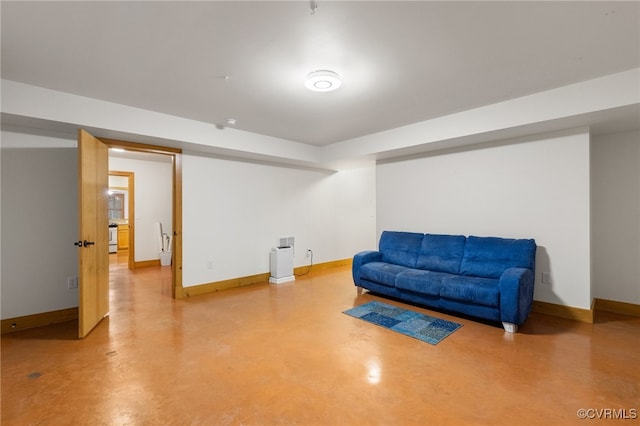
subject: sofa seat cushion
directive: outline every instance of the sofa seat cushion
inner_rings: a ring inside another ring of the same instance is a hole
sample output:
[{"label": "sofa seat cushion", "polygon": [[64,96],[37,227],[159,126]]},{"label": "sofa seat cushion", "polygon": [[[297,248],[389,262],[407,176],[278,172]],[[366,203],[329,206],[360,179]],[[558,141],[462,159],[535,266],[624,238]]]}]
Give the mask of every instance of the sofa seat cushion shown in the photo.
[{"label": "sofa seat cushion", "polygon": [[391,287],[395,287],[396,276],[400,273],[411,269],[404,266],[383,262],[371,262],[362,266],[360,270],[360,275],[361,279],[365,279],[377,283]]},{"label": "sofa seat cushion", "polygon": [[443,280],[452,276],[449,274],[424,270],[410,269],[399,273],[396,278],[396,286],[398,289],[407,290],[417,293],[435,296],[440,296],[441,289]]},{"label": "sofa seat cushion", "polygon": [[454,276],[451,275],[443,280],[440,292],[440,296],[448,299],[461,301],[493,307],[499,307],[500,301],[500,296],[499,281],[495,279],[484,278],[464,276]]}]

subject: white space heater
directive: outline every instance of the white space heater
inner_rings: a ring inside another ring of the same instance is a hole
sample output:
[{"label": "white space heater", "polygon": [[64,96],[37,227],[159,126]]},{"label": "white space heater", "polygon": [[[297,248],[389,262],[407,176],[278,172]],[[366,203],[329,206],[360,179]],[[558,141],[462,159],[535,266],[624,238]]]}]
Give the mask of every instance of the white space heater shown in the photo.
[{"label": "white space heater", "polygon": [[270,254],[270,271],[271,275],[269,279],[270,283],[278,284],[295,280],[295,276],[293,274],[293,248],[289,246],[272,248]]}]

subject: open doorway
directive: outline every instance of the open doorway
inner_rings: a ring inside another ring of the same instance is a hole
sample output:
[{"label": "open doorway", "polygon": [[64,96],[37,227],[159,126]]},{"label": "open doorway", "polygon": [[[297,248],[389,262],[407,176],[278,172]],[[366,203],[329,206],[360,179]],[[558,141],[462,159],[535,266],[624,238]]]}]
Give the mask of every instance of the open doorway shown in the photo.
[{"label": "open doorway", "polygon": [[172,250],[168,244],[173,234],[172,223],[172,190],[173,182],[172,157],[163,154],[126,151],[110,149],[109,158],[109,204],[110,235],[117,236],[110,246],[110,260],[126,258],[129,269],[137,269],[151,267],[170,266]]},{"label": "open doorway", "polygon": [[[123,253],[126,253],[128,269],[133,270],[148,267],[161,267],[170,270],[172,275],[171,294],[175,299],[183,296],[182,286],[181,193],[181,151],[177,149],[100,138],[109,148],[109,174],[114,177],[113,195],[123,194],[114,198],[114,206],[119,209],[118,201],[124,201],[122,215],[117,211],[113,211],[113,216],[123,216],[117,223],[121,244],[115,254],[122,262]],[[167,265],[167,251],[171,252],[170,260]],[[161,238],[159,228],[166,237]]]}]

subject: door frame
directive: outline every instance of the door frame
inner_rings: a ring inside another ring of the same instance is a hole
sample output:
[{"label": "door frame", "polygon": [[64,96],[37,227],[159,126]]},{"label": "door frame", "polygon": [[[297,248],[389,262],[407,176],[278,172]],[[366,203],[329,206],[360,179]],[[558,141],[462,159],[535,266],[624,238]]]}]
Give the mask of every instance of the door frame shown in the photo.
[{"label": "door frame", "polygon": [[[99,137],[97,138],[109,148],[122,148],[129,151],[152,153],[167,155],[172,157],[173,176],[172,195],[172,211],[173,231],[172,248],[173,252],[172,261],[172,298],[184,298],[184,290],[182,284],[182,171],[182,150],[177,148],[167,147]],[[129,269],[134,269],[135,265],[133,236],[133,232],[130,231],[129,264]],[[131,191],[129,194],[130,209],[134,200]],[[130,210],[130,217],[132,217],[132,210]]]}]

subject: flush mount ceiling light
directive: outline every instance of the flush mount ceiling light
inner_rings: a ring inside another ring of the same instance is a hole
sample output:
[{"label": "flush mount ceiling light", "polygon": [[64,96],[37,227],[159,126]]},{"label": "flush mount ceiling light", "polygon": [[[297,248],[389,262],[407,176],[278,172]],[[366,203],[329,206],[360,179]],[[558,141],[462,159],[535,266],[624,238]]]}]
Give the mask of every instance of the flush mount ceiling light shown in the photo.
[{"label": "flush mount ceiling light", "polygon": [[327,92],[335,90],[340,87],[341,83],[340,78],[338,74],[332,71],[326,70],[318,70],[308,74],[305,81],[305,87],[310,90],[318,92]]}]

